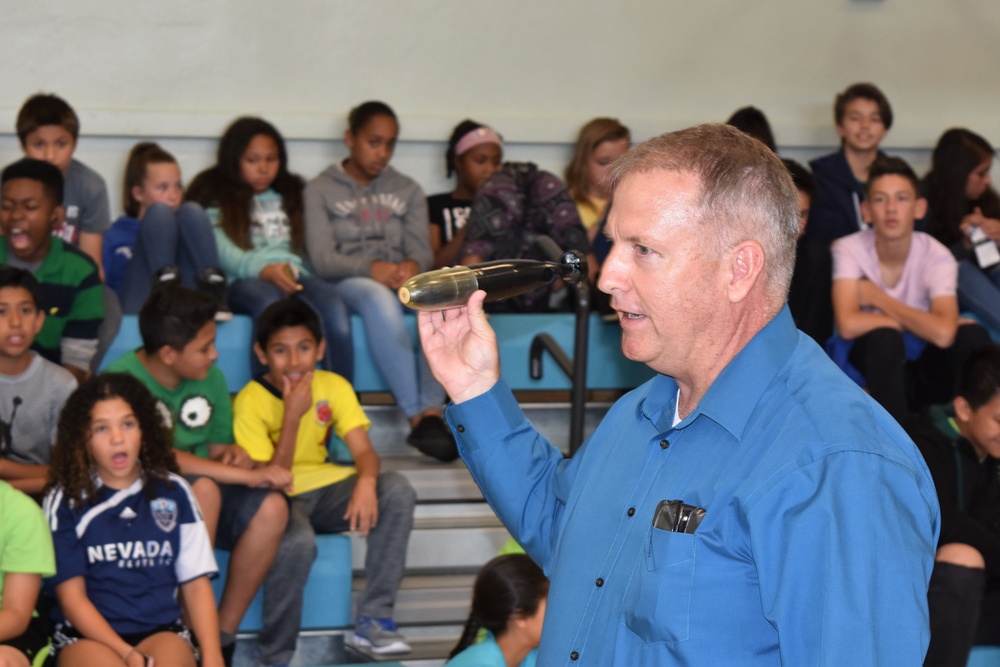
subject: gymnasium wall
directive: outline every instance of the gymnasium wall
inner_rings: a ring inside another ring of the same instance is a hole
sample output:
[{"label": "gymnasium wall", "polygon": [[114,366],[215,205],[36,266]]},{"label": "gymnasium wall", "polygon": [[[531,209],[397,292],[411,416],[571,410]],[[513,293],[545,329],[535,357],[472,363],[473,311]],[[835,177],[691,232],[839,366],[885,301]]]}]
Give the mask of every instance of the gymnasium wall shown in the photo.
[{"label": "gymnasium wall", "polygon": [[1,0],[0,15],[0,163],[20,156],[12,124],[21,101],[37,91],[57,92],[75,106],[83,125],[77,155],[108,179],[115,214],[120,210],[120,179],[126,153],[135,141],[155,138],[178,157],[187,180],[211,162],[219,132],[238,114],[259,114],[274,122],[289,140],[292,168],[308,178],[346,153],[341,138],[348,108],[365,99],[382,98],[395,108],[403,124],[394,164],[433,192],[446,189],[442,153],[451,127],[466,116],[491,124],[506,136],[508,159],[531,160],[560,173],[578,126],[595,115],[612,115],[631,127],[636,140],[699,122],[724,120],[734,108],[752,103],[769,114],[782,154],[802,161],[836,146],[830,109],[834,93],[856,80],[871,80],[883,88],[893,104],[897,121],[884,146],[910,159],[921,173],[927,168],[930,147],[944,128],[962,124],[1000,144],[1000,87],[992,83],[1000,58],[1000,6],[993,0],[717,0],[706,2],[671,0],[409,0],[175,0],[168,2],[101,0],[82,2]]}]

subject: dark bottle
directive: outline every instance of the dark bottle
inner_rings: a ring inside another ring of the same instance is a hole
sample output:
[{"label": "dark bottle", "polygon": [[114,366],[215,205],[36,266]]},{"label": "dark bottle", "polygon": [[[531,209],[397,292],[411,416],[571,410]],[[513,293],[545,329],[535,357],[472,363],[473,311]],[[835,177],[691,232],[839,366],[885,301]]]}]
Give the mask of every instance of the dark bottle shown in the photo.
[{"label": "dark bottle", "polygon": [[561,263],[532,260],[500,260],[465,266],[454,267],[426,272],[413,277],[399,289],[398,294],[402,303],[415,310],[433,311],[464,306],[474,292],[481,289],[487,293],[486,301],[496,301],[519,295],[548,284],[560,277],[571,285],[586,279],[587,267],[585,256],[577,251],[569,251],[563,255]]}]

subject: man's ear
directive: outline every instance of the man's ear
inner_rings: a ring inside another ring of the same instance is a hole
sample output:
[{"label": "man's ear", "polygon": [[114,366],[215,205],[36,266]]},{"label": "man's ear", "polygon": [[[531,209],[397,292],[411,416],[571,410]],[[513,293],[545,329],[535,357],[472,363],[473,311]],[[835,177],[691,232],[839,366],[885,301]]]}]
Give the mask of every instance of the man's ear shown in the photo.
[{"label": "man's ear", "polygon": [[916,220],[924,218],[927,212],[928,206],[928,202],[926,198],[921,197],[917,199],[914,212],[914,216]]},{"label": "man's ear", "polygon": [[739,243],[730,253],[729,258],[731,273],[731,278],[728,288],[728,293],[731,303],[737,303],[743,301],[750,293],[760,278],[765,266],[765,255],[762,247],[757,241],[749,239]]},{"label": "man's ear", "polygon": [[264,349],[260,345],[258,342],[254,342],[253,346],[253,350],[259,362],[264,366],[269,366]]}]

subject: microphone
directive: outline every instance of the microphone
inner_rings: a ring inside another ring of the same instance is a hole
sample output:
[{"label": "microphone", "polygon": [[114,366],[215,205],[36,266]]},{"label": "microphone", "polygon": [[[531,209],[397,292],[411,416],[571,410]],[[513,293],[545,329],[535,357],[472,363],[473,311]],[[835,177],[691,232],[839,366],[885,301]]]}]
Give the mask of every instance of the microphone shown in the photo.
[{"label": "microphone", "polygon": [[486,301],[496,301],[520,295],[548,284],[560,277],[571,285],[585,280],[587,273],[586,257],[580,251],[572,250],[563,254],[560,262],[529,260],[498,260],[467,266],[453,267],[420,273],[409,280],[398,290],[399,299],[405,305],[417,311],[433,311],[464,306],[475,291],[483,290],[487,293]]}]

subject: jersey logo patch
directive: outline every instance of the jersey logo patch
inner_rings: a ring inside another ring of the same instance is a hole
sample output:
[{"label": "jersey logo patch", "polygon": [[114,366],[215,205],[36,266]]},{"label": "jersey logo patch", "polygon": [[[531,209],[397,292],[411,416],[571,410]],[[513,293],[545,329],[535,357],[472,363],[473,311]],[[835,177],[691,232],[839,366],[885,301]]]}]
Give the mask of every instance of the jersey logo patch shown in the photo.
[{"label": "jersey logo patch", "polygon": [[158,527],[165,532],[171,532],[176,527],[177,519],[177,505],[176,501],[166,498],[157,498],[151,502],[151,508],[153,517]]},{"label": "jersey logo patch", "polygon": [[212,404],[203,396],[194,396],[184,401],[180,409],[179,417],[184,426],[189,429],[195,429],[203,427],[209,423],[213,412]]},{"label": "jersey logo patch", "polygon": [[322,400],[317,405],[315,410],[317,422],[323,426],[328,426],[332,420],[332,410],[328,400]]}]

